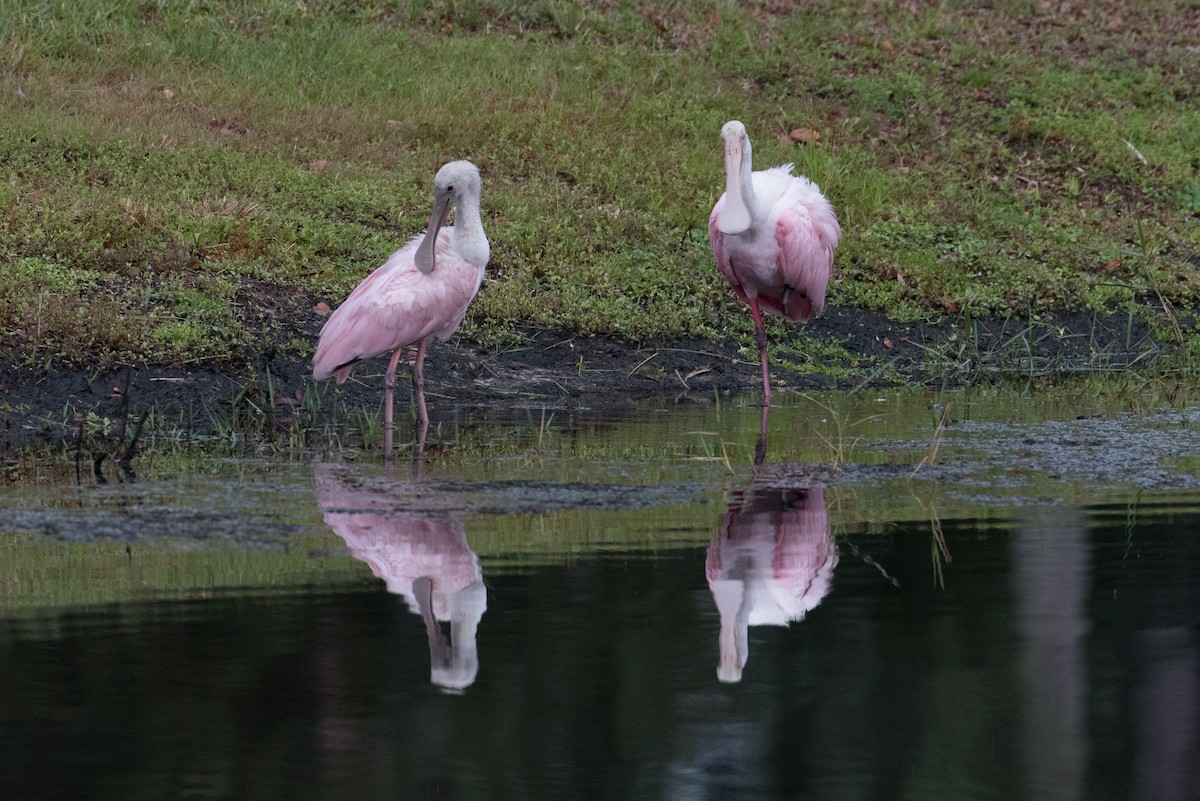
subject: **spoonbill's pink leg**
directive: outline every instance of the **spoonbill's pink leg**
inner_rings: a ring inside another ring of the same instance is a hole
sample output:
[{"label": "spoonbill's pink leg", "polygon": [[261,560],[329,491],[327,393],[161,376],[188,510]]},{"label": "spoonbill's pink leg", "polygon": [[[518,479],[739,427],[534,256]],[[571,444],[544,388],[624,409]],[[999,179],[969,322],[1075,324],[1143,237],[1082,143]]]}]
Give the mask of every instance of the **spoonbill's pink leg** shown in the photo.
[{"label": "spoonbill's pink leg", "polygon": [[395,375],[399,359],[404,349],[404,345],[396,348],[393,352],[385,376],[384,441],[385,464],[391,464],[393,460],[394,422],[394,399]]},{"label": "spoonbill's pink leg", "polygon": [[767,338],[758,303],[757,298],[753,298],[749,302],[756,331],[756,338],[760,353],[764,400],[764,406],[770,406],[771,394],[769,380],[767,346]]},{"label": "spoonbill's pink leg", "polygon": [[426,350],[426,339],[419,342],[413,376],[415,392],[418,407],[419,419],[419,433],[418,438],[419,446],[423,448],[429,424],[429,420],[424,393],[423,366]]}]

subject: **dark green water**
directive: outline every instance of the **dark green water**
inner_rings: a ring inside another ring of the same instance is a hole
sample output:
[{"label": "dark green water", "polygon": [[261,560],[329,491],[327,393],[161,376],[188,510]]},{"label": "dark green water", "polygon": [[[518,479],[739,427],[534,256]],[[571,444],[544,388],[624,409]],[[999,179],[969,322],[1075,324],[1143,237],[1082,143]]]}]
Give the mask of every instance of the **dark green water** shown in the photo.
[{"label": "dark green water", "polygon": [[[6,799],[189,799],[1192,799],[1200,797],[1200,493],[1188,451],[1196,437],[1192,411],[1113,413],[1100,420],[1031,412],[988,437],[992,420],[962,419],[930,478],[907,478],[929,442],[898,413],[856,445],[856,459],[839,471],[781,453],[755,477],[743,451],[731,467],[688,449],[672,457],[660,444],[716,428],[708,410],[676,413],[675,428],[644,419],[597,426],[584,454],[565,448],[434,461],[422,479],[378,467],[248,462],[204,476],[172,466],[132,487],[67,489],[50,481],[9,494],[11,534],[0,535],[0,777]],[[1126,466],[1108,478],[1105,439],[1144,443],[1166,431],[1173,444],[1139,462],[1117,449],[1111,458]],[[736,416],[737,437],[757,430],[756,411]],[[658,441],[632,446],[638,426],[656,427]]]}]

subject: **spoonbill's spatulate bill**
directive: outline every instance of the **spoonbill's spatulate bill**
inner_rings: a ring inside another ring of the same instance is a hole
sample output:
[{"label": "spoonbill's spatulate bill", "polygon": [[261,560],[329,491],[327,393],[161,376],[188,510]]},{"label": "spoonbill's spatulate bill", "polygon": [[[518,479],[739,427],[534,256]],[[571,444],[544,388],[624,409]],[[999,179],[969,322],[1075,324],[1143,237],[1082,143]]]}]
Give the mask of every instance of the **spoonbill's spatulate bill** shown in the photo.
[{"label": "spoonbill's spatulate bill", "polygon": [[[385,451],[390,459],[393,424],[393,399],[396,367],[403,350],[410,345],[418,346],[413,376],[420,426],[418,442],[423,444],[429,421],[424,395],[423,364],[427,345],[432,337],[445,342],[459,326],[482,281],[490,253],[480,214],[481,177],[477,168],[469,161],[454,161],[443,166],[436,174],[434,205],[428,230],[391,255],[385,263],[363,280],[331,315],[322,329],[313,362],[313,377],[320,380],[332,377],[342,384],[358,362],[385,354],[392,354],[385,377]],[[452,206],[455,210],[455,225],[442,227]]]},{"label": "spoonbill's spatulate bill", "polygon": [[817,185],[805,177],[792,175],[792,163],[757,172],[752,171],[750,142],[743,123],[731,120],[722,127],[725,155],[726,190],[714,206],[709,221],[710,241],[718,268],[740,298],[750,304],[760,355],[765,406],[769,406],[771,397],[768,371],[767,340],[762,320],[763,312],[795,321],[804,322],[822,311],[833,262],[833,254],[842,234],[834,210]]}]

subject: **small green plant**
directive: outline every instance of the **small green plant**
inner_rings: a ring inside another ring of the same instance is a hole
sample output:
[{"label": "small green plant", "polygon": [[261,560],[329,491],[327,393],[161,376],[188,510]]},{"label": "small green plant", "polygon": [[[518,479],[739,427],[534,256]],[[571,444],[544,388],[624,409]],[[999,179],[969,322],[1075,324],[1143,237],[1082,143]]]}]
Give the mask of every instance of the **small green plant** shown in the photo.
[{"label": "small green plant", "polygon": [[1193,215],[1200,215],[1200,180],[1192,180],[1185,184],[1179,195],[1179,201],[1185,213]]},{"label": "small green plant", "polygon": [[851,437],[849,431],[880,416],[870,415],[849,422],[843,413],[834,407],[819,400],[811,395],[801,393],[801,397],[825,411],[834,428],[831,437],[821,433],[817,434],[827,449],[829,462],[835,469],[850,461],[861,436]]},{"label": "small green plant", "polygon": [[[694,461],[716,462],[722,465],[727,473],[733,474],[734,470],[729,451],[729,444],[715,432],[700,431],[688,432],[696,438],[694,446],[689,447],[690,454],[688,458]],[[709,441],[709,437],[713,437],[713,441]]]},{"label": "small green plant", "polygon": [[953,403],[944,403],[942,407],[932,438],[929,449],[910,474],[910,480],[924,467],[928,467],[932,471],[937,462],[937,458],[942,438],[946,428],[946,425]]}]

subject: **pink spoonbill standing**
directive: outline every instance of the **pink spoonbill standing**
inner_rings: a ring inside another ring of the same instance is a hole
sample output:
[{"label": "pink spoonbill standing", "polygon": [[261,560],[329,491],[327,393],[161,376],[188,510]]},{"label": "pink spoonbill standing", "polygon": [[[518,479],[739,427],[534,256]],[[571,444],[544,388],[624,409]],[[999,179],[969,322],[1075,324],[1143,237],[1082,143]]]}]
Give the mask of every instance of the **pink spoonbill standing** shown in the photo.
[{"label": "pink spoonbill standing", "polygon": [[792,163],[753,173],[750,142],[743,123],[731,120],[722,127],[725,157],[726,190],[712,210],[709,221],[710,241],[718,268],[740,298],[750,304],[760,356],[765,407],[769,407],[771,396],[768,371],[767,339],[762,320],[764,312],[795,321],[805,322],[822,311],[833,262],[833,254],[842,234],[834,210],[817,185],[805,177],[792,175]]},{"label": "pink spoonbill standing", "polygon": [[[423,445],[429,422],[424,395],[423,366],[427,345],[433,337],[445,342],[459,326],[482,281],[490,250],[480,216],[481,177],[477,168],[468,161],[453,161],[438,169],[434,181],[434,206],[428,230],[391,255],[386,262],[364,279],[331,315],[322,329],[313,362],[313,378],[322,380],[334,377],[339,384],[344,382],[357,363],[383,354],[392,355],[385,376],[385,453],[391,460],[395,374],[402,351],[411,344],[417,347],[413,378],[420,428],[417,447]],[[442,227],[452,206],[455,210],[455,225]]]}]

